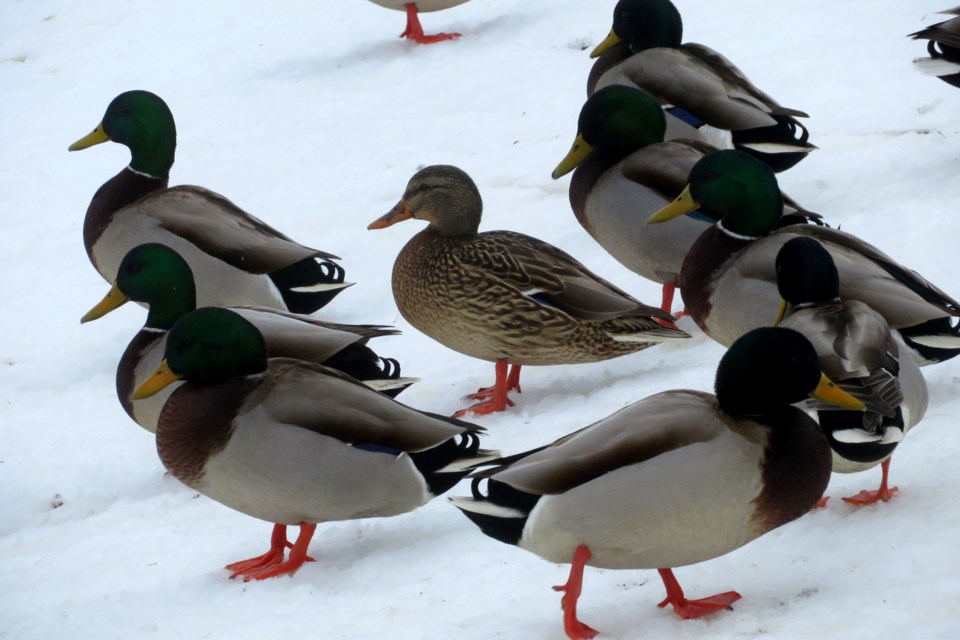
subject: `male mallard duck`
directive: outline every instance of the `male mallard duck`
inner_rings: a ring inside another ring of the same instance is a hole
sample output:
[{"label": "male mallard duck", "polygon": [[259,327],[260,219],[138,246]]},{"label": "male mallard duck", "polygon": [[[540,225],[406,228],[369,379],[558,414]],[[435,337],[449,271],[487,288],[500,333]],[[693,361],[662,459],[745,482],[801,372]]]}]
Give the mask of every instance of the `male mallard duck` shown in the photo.
[{"label": "male mallard duck", "polygon": [[[649,95],[633,87],[610,85],[589,96],[580,113],[577,136],[570,151],[553,172],[552,177],[556,179],[574,169],[569,191],[571,206],[579,222],[598,243],[623,265],[643,277],[664,284],[661,309],[670,313],[676,283],[686,253],[702,232],[717,220],[707,212],[692,213],[666,227],[645,225],[645,219],[677,196],[686,184],[689,171],[701,157],[718,149],[698,139],[674,139],[665,141],[667,121],[661,108]],[[785,213],[814,218],[791,200],[786,199]],[[791,216],[783,221],[798,222],[800,218]]]},{"label": "male mallard duck", "polygon": [[[150,396],[178,379],[186,380],[167,400],[157,424],[157,450],[163,465],[180,481],[210,498],[247,515],[276,523],[268,552],[262,556],[226,567],[245,579],[262,579],[295,572],[308,559],[306,552],[317,523],[394,515],[411,511],[452,487],[473,465],[489,458],[492,453],[478,449],[481,427],[411,409],[332,368],[291,358],[268,358],[267,344],[255,326],[229,309],[209,307],[188,313],[170,329],[161,366],[132,394],[135,401]],[[300,525],[300,533],[287,561],[283,561],[287,525]]]},{"label": "male mallard duck", "polygon": [[[935,24],[908,35],[914,39],[928,39],[927,50],[931,57],[914,59],[914,61],[922,72],[935,75],[952,86],[960,87],[960,17],[956,17]],[[960,6],[939,12],[948,15],[960,16]]]},{"label": "male mallard duck", "polygon": [[[99,318],[132,299],[149,307],[146,323],[130,342],[119,363],[116,376],[116,389],[121,405],[135,422],[152,433],[156,432],[157,420],[165,402],[177,385],[173,385],[148,399],[133,403],[129,395],[159,364],[163,355],[168,331],[179,318],[196,308],[196,290],[192,271],[180,255],[165,245],[149,243],[131,249],[120,264],[116,280],[107,295],[80,320],[86,322]],[[400,364],[395,359],[381,359],[365,344],[370,338],[400,333],[388,327],[371,325],[344,325],[328,323],[306,316],[291,314],[263,307],[232,307],[234,311],[248,320],[262,333],[272,356],[298,358],[332,367],[362,381],[389,381],[390,389],[381,389],[393,397],[410,384],[411,379],[400,379]]]},{"label": "male mallard duck", "polygon": [[[482,401],[456,414],[499,412],[509,405],[508,390],[519,389],[520,365],[549,365],[594,362],[639,351],[666,339],[690,337],[683,331],[658,323],[674,321],[670,314],[644,304],[598,276],[563,251],[536,238],[509,231],[478,232],[482,210],[480,193],[471,178],[457,167],[437,165],[421,169],[410,180],[400,201],[390,212],[369,225],[368,229],[379,229],[412,218],[429,221],[429,226],[411,239],[400,252],[393,267],[392,288],[399,311],[410,324],[447,347],[472,357],[496,362],[496,382],[493,388],[482,389],[470,398]],[[508,378],[507,363],[514,364]]]},{"label": "male mallard duck", "polygon": [[261,305],[301,313],[312,313],[330,301],[345,286],[343,269],[330,260],[336,256],[300,245],[214,192],[195,186],[167,187],[174,158],[176,135],[172,114],[162,99],[147,91],[128,91],[117,96],[108,107],[101,123],[88,135],[69,146],[71,152],[112,140],[130,147],[132,159],[129,165],[97,190],[86,213],[83,232],[85,248],[92,263],[107,281],[113,283],[121,260],[131,248],[145,242],[158,242],[175,248],[196,273],[198,305]]},{"label": "male mallard duck", "polygon": [[777,287],[784,301],[777,321],[779,325],[797,330],[810,340],[818,354],[821,368],[838,386],[865,403],[867,413],[837,410],[814,403],[811,408],[819,410],[819,422],[827,433],[833,453],[833,470],[842,473],[861,471],[882,464],[882,478],[879,490],[862,492],[843,501],[860,506],[890,499],[897,491],[896,487],[888,488],[889,461],[894,449],[908,431],[922,419],[928,403],[927,386],[919,369],[882,316],[863,303],[855,300],[841,301],[839,275],[831,254],[816,239],[800,236],[790,240],[781,247],[776,259]]},{"label": "male mallard duck", "polygon": [[[577,620],[576,607],[581,588],[584,565],[614,569],[657,568],[668,592],[660,607],[670,604],[681,617],[698,617],[727,607],[741,596],[733,591],[700,600],[687,600],[670,568],[701,562],[729,552],[810,511],[828,484],[831,467],[830,449],[821,428],[804,412],[789,405],[811,395],[855,409],[864,405],[835,386],[820,372],[815,351],[804,337],[791,329],[765,327],[753,331],[738,340],[720,360],[716,378],[716,396],[692,390],[671,390],[641,400],[596,423],[538,449],[509,457],[492,469],[474,473],[473,497],[450,498],[488,536],[524,549],[555,563],[573,562],[568,582],[563,586],[564,627],[570,639],[592,638],[598,632]],[[488,495],[483,496],[478,485],[486,478]]]},{"label": "male mallard duck", "polygon": [[463,3],[468,0],[418,0],[414,2],[407,0],[369,0],[375,4],[389,9],[404,10],[407,16],[406,28],[399,38],[408,38],[420,44],[428,44],[460,37],[461,33],[441,33],[430,35],[425,35],[418,16],[418,12],[433,12],[453,7]]},{"label": "male mallard duck", "polygon": [[720,222],[704,231],[685,257],[680,278],[681,293],[688,312],[705,333],[726,346],[751,329],[771,322],[776,316],[780,298],[776,285],[775,258],[782,245],[795,236],[810,236],[820,241],[833,257],[839,271],[841,298],[863,302],[883,316],[891,327],[898,330],[911,350],[911,356],[921,365],[948,359],[960,353],[960,330],[951,324],[951,317],[960,316],[960,304],[938,288],[860,238],[840,230],[805,224],[790,225],[775,229],[782,207],[782,199],[775,174],[764,164],[747,154],[734,150],[722,150],[703,157],[691,170],[688,185],[677,199],[649,218],[651,223],[662,222],[704,206],[722,217]]},{"label": "male mallard duck", "polygon": [[730,133],[733,145],[764,160],[776,171],[782,171],[796,164],[816,147],[808,142],[808,132],[795,117],[809,117],[804,112],[784,107],[754,85],[734,64],[717,52],[703,45],[692,43],[682,44],[682,22],[679,12],[669,0],[620,0],[614,10],[613,27],[608,37],[593,50],[591,57],[600,57],[591,72],[588,82],[588,94],[610,84],[622,84],[639,87],[649,93],[675,117],[696,128],[704,125]]}]

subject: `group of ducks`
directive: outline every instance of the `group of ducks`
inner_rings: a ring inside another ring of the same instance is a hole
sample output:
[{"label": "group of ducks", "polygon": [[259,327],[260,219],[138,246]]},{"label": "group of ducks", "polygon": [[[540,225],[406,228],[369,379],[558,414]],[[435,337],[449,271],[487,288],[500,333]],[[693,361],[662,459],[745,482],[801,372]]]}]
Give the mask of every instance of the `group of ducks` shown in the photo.
[{"label": "group of ducks", "polygon": [[[659,569],[670,605],[684,618],[729,608],[737,592],[687,600],[670,568],[720,556],[810,511],[822,497],[832,471],[855,471],[883,465],[881,488],[850,499],[860,505],[891,498],[886,471],[892,451],[927,409],[927,390],[918,367],[960,354],[960,335],[950,319],[960,315],[960,303],[855,235],[833,229],[780,192],[774,172],[788,169],[814,148],[796,110],[781,107],[718,53],[700,44],[683,44],[680,15],[669,0],[619,0],[610,36],[597,49],[575,142],[552,176],[572,172],[570,203],[582,226],[624,266],[665,286],[661,308],[645,305],[552,245],[512,231],[478,232],[483,206],[478,188],[466,173],[454,166],[428,166],[412,176],[398,204],[368,227],[377,230],[411,218],[428,222],[395,259],[392,287],[399,310],[411,325],[457,352],[496,363],[496,383],[470,397],[476,402],[451,418],[413,409],[393,399],[411,383],[395,360],[378,356],[367,342],[396,332],[388,326],[332,324],[309,316],[349,286],[336,256],[299,244],[215,193],[196,186],[167,186],[177,141],[173,116],[158,95],[129,91],[112,100],[100,124],[70,151],[112,140],[130,147],[132,162],[96,192],[86,214],[83,239],[92,264],[113,287],[82,321],[94,320],[130,300],[148,307],[147,320],[121,357],[116,380],[118,399],[135,423],[155,434],[160,461],[181,482],[229,507],[275,524],[267,553],[226,567],[244,580],[291,574],[302,565],[319,522],[394,515],[412,510],[470,476],[473,495],[450,500],[487,535],[572,567],[563,598],[565,632],[574,640],[598,633],[576,617],[584,566]],[[676,286],[696,326],[729,348],[717,367],[715,394],[680,389],[651,396],[543,447],[505,457],[479,446],[484,428],[458,419],[508,408],[523,366],[591,362],[633,353],[666,340],[687,338],[670,313]],[[820,422],[792,404],[806,401]],[[291,524],[301,528],[294,544],[286,538]]]}]

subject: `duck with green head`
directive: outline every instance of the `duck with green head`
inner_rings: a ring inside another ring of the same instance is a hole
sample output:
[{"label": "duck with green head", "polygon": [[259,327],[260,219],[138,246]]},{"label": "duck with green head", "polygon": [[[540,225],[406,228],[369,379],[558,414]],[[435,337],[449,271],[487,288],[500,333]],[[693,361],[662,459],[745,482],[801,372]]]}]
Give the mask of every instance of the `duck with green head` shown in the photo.
[{"label": "duck with green head", "polygon": [[[309,558],[306,551],[318,523],[395,515],[411,511],[452,487],[472,467],[496,453],[479,449],[480,426],[411,409],[332,368],[296,359],[270,357],[266,342],[255,326],[230,309],[207,307],[187,313],[170,328],[161,365],[131,394],[134,402],[150,396],[181,379],[184,383],[172,393],[160,413],[156,433],[157,451],[164,466],[180,481],[213,500],[253,517],[275,523],[269,551],[261,556],[227,566],[235,578],[263,579],[295,572]],[[285,560],[286,526],[300,525],[300,534]]]},{"label": "duck with green head", "polygon": [[918,365],[941,361],[960,354],[960,331],[950,320],[960,316],[960,303],[929,282],[857,236],[835,229],[801,223],[776,228],[782,207],[782,197],[775,174],[765,164],[739,150],[721,150],[703,157],[691,170],[687,187],[677,199],[650,217],[649,223],[661,223],[702,207],[712,211],[722,219],[702,233],[684,259],[679,284],[686,309],[702,330],[715,340],[726,346],[751,329],[768,324],[776,317],[780,299],[776,283],[775,259],[781,247],[793,237],[806,236],[818,240],[832,256],[839,272],[841,298],[861,301],[883,316],[891,328],[898,330]]},{"label": "duck with green head", "polygon": [[658,606],[670,605],[681,618],[698,617],[729,608],[741,595],[732,591],[697,600],[687,600],[671,569],[721,556],[809,512],[827,487],[831,470],[830,448],[820,427],[805,412],[790,405],[811,395],[856,410],[864,405],[833,384],[819,369],[816,352],[805,338],[794,330],[766,327],[752,331],[734,343],[718,364],[714,395],[694,390],[673,390],[653,395],[544,447],[508,457],[491,469],[474,472],[473,496],[450,498],[487,536],[521,547],[553,563],[572,563],[568,583],[554,588],[563,592],[564,626],[569,638],[579,640],[595,637],[596,631],[577,619],[577,604],[585,565],[611,569],[658,569],[668,595]]},{"label": "duck with green head", "polygon": [[[165,245],[149,243],[132,248],[120,263],[116,280],[107,295],[80,320],[84,323],[99,318],[131,300],[146,305],[149,309],[145,324],[129,343],[119,363],[116,374],[116,389],[121,405],[136,423],[154,433],[159,415],[175,384],[148,399],[133,403],[129,395],[160,363],[165,346],[167,333],[176,321],[196,308],[196,290],[192,270],[180,255]],[[335,368],[394,396],[407,387],[413,380],[400,378],[400,365],[395,359],[381,358],[366,345],[369,338],[398,334],[396,330],[384,326],[334,324],[265,307],[233,307],[234,311],[256,326],[263,336],[272,355],[298,358]]]},{"label": "duck with green head", "polygon": [[[668,227],[644,225],[646,218],[676,197],[686,184],[690,170],[701,157],[718,149],[698,138],[694,139],[671,139],[663,110],[648,94],[636,88],[620,85],[612,85],[600,89],[588,98],[580,112],[577,135],[570,151],[553,172],[554,180],[573,170],[569,191],[571,206],[580,224],[608,252],[622,264],[639,275],[664,285],[661,309],[670,313],[675,288],[684,257],[701,232],[717,220],[708,212],[692,212]],[[785,198],[784,215],[791,214],[784,222],[799,222],[802,218],[816,219],[815,215],[805,211],[789,198]]]},{"label": "duck with green head", "polygon": [[711,130],[710,136],[722,147],[734,146],[762,159],[776,171],[782,171],[796,164],[816,147],[808,142],[808,132],[796,118],[808,116],[805,112],[784,107],[758,88],[728,59],[706,46],[694,43],[682,43],[683,28],[680,13],[670,0],[620,0],[614,9],[613,26],[609,36],[593,50],[590,57],[599,57],[588,78],[588,95],[601,88],[614,84],[634,86],[646,91],[668,110],[668,119],[677,119],[668,129],[684,125],[703,131]]},{"label": "duck with green head", "polygon": [[841,299],[838,270],[829,252],[815,239],[799,235],[782,246],[776,258],[777,287],[783,299],[777,325],[797,330],[810,340],[817,352],[822,370],[843,389],[865,403],[866,412],[837,410],[834,406],[808,401],[809,408],[818,411],[819,422],[827,434],[833,453],[833,471],[843,473],[859,472],[881,464],[882,478],[878,490],[866,490],[843,501],[859,506],[889,500],[898,490],[888,486],[890,456],[907,432],[922,419],[928,403],[927,385],[917,365],[908,354],[905,346],[881,315],[862,302]]},{"label": "duck with green head", "polygon": [[672,315],[644,304],[597,275],[563,251],[539,239],[512,231],[479,231],[483,204],[476,184],[461,168],[445,165],[433,165],[420,170],[410,179],[401,199],[393,209],[367,227],[378,230],[408,219],[424,220],[430,224],[411,239],[398,254],[392,273],[392,289],[399,311],[409,323],[433,339],[462,354],[496,363],[496,383],[468,397],[481,401],[461,411],[482,414],[501,411],[514,403],[507,397],[510,390],[518,390],[521,365],[547,365],[595,362],[640,351],[664,340],[690,337],[674,327]]},{"label": "duck with green head", "polygon": [[218,194],[198,186],[167,187],[176,147],[176,131],[172,113],[162,99],[149,91],[135,90],[120,94],[109,105],[101,123],[91,133],[69,146],[71,152],[112,140],[130,148],[131,163],[97,190],[87,210],[83,232],[85,248],[93,265],[108,282],[114,282],[120,262],[130,249],[146,242],[158,242],[173,247],[190,264],[196,279],[199,305],[232,305],[253,304],[301,313],[312,313],[327,303],[346,286],[343,269],[333,261],[336,256],[298,244]]}]

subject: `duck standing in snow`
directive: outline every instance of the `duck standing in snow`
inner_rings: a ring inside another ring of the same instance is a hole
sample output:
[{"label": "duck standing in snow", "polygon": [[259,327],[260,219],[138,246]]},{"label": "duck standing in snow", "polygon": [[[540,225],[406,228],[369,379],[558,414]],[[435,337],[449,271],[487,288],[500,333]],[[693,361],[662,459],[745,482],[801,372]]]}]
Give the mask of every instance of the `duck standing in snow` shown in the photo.
[{"label": "duck standing in snow", "polygon": [[680,276],[681,293],[688,313],[704,332],[726,346],[751,329],[769,324],[776,317],[781,298],[777,289],[775,261],[781,247],[793,237],[806,236],[818,240],[832,256],[839,272],[841,299],[861,301],[884,317],[906,342],[911,356],[920,366],[949,359],[960,353],[960,330],[951,320],[960,316],[960,303],[913,271],[860,238],[840,230],[808,224],[794,224],[776,228],[782,212],[782,198],[775,174],[762,162],[738,150],[722,150],[709,154],[697,162],[689,174],[689,183],[679,197],[649,218],[649,223],[660,223],[704,207],[721,217],[720,221],[702,233],[685,257]]},{"label": "duck standing in snow", "polygon": [[[116,281],[106,296],[80,320],[85,323],[99,318],[131,300],[146,305],[149,310],[145,324],[130,342],[120,360],[116,374],[116,391],[122,407],[135,422],[152,433],[156,432],[158,418],[164,404],[179,384],[172,384],[149,398],[132,403],[130,395],[162,361],[167,333],[176,321],[196,308],[196,289],[193,274],[188,264],[172,249],[162,244],[148,243],[131,249],[120,264]],[[292,314],[268,307],[230,307],[254,325],[263,335],[271,355],[277,357],[291,357],[333,367],[394,397],[413,381],[400,378],[400,364],[393,358],[381,358],[366,345],[368,339],[400,333],[390,327],[371,325],[348,325],[329,323],[307,316]]]},{"label": "duck standing in snow", "polygon": [[[411,511],[452,487],[472,467],[495,453],[479,449],[480,426],[411,409],[332,368],[291,358],[270,358],[263,337],[254,325],[229,309],[210,307],[192,311],[177,321],[168,333],[164,358],[157,370],[131,394],[134,401],[146,398],[179,379],[185,381],[166,401],[157,424],[157,450],[163,464],[177,479],[206,496],[242,513],[275,523],[269,551],[261,556],[228,565],[233,577],[257,580],[294,573],[308,558],[307,549],[318,523],[395,515]],[[300,533],[286,560],[286,526],[300,525]]]},{"label": "duck standing in snow", "polygon": [[569,579],[562,587],[565,631],[572,640],[592,639],[597,632],[576,618],[585,565],[614,569],[657,568],[668,593],[659,606],[671,604],[678,615],[689,619],[727,608],[741,596],[733,591],[697,600],[687,600],[671,569],[721,556],[807,513],[818,501],[830,480],[831,450],[819,425],[803,411],[790,405],[811,395],[852,408],[864,408],[860,402],[831,383],[819,368],[816,352],[802,335],[791,329],[766,327],[754,330],[735,342],[722,358],[717,369],[715,396],[700,391],[675,390],[653,395],[546,446],[505,458],[499,466],[474,473],[473,496],[450,498],[454,505],[491,537],[522,548],[554,563],[572,563]]},{"label": "duck standing in snow", "polygon": [[623,84],[644,89],[669,111],[668,119],[676,119],[667,129],[686,126],[693,130],[710,128],[717,147],[724,148],[732,146],[757,156],[778,172],[795,165],[816,147],[808,142],[808,131],[796,118],[809,116],[802,111],[784,107],[753,84],[731,61],[709,47],[694,43],[682,43],[683,28],[680,13],[670,0],[620,0],[614,9],[613,26],[608,37],[592,51],[591,57],[599,57],[588,78],[588,95],[600,88],[613,84]]},{"label": "duck standing in snow", "polygon": [[417,0],[413,2],[406,0],[369,0],[373,3],[386,8],[406,11],[407,20],[406,27],[399,37],[409,39],[420,44],[428,44],[459,38],[461,33],[441,33],[425,35],[419,20],[419,13],[437,11],[450,8],[466,2],[468,0]]},{"label": "duck standing in snow", "polygon": [[260,305],[298,313],[311,313],[322,307],[346,286],[343,269],[333,261],[336,256],[297,243],[218,194],[198,186],[167,187],[176,147],[176,131],[172,113],[161,98],[147,91],[135,90],[120,94],[109,105],[101,123],[91,133],[69,146],[71,152],[109,141],[121,143],[131,150],[131,163],[97,190],[87,210],[83,231],[85,248],[93,265],[109,284],[115,282],[119,264],[130,249],[145,242],[158,242],[174,248],[189,264],[197,281],[197,304],[201,306]]},{"label": "duck standing in snow", "polygon": [[846,411],[809,400],[807,406],[818,411],[819,422],[826,432],[833,452],[833,470],[842,473],[859,472],[881,464],[882,478],[878,490],[865,490],[843,501],[859,506],[889,500],[899,489],[888,486],[889,463],[893,451],[909,430],[922,419],[928,405],[928,389],[919,368],[906,352],[906,348],[881,315],[857,300],[841,301],[838,270],[830,254],[816,239],[801,236],[793,238],[783,245],[776,258],[777,285],[783,301],[777,325],[797,330],[810,340],[818,354],[821,368],[837,385],[864,403],[866,411]]},{"label": "duck standing in snow", "polygon": [[594,362],[632,353],[669,339],[687,338],[689,334],[674,328],[672,315],[644,304],[592,272],[563,251],[536,238],[509,231],[478,232],[482,210],[481,196],[471,177],[454,166],[436,165],[419,170],[410,180],[400,201],[391,211],[369,225],[368,229],[381,229],[410,218],[428,221],[429,225],[406,244],[395,261],[391,286],[400,312],[409,323],[438,342],[465,355],[497,363],[495,387],[482,389],[469,398],[481,401],[455,414],[500,412],[513,403],[508,397],[508,390],[518,390],[521,365],[549,365]]}]

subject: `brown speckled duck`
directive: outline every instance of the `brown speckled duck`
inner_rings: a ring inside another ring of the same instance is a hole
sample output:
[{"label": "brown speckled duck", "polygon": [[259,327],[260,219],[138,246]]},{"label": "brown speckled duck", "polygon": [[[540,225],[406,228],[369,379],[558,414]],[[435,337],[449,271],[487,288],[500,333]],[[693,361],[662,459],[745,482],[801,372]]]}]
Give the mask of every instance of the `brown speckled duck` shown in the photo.
[{"label": "brown speckled duck", "polygon": [[[395,515],[411,511],[449,489],[475,464],[489,459],[495,452],[479,450],[480,426],[411,409],[334,369],[292,358],[269,358],[266,345],[258,329],[230,309],[207,307],[186,314],[170,329],[161,366],[133,393],[134,401],[147,397],[179,379],[185,381],[166,401],[157,426],[157,451],[164,466],[180,481],[208,497],[245,514],[275,523],[269,551],[261,556],[228,565],[233,577],[263,579],[295,572],[309,558],[306,551],[318,523]],[[286,526],[300,525],[300,533],[286,560]]]},{"label": "brown speckled duck", "polygon": [[483,204],[476,185],[464,171],[452,166],[437,165],[423,168],[411,178],[399,203],[388,213],[368,226],[378,230],[409,218],[425,220],[430,225],[411,239],[398,255],[393,269],[392,288],[400,313],[413,326],[448,347],[466,355],[496,363],[497,383],[470,398],[482,401],[460,412],[488,413],[502,410],[513,402],[506,396],[509,389],[518,390],[521,365],[546,365],[594,362],[642,350],[663,340],[688,337],[687,333],[661,323],[673,323],[670,314],[646,305],[596,275],[566,253],[538,239],[508,230],[478,233]]},{"label": "brown speckled duck", "polygon": [[71,152],[109,141],[126,145],[131,151],[131,163],[97,190],[87,210],[83,228],[84,246],[93,265],[109,284],[115,281],[119,264],[130,249],[145,242],[158,242],[174,248],[189,264],[197,281],[197,302],[199,306],[260,305],[298,313],[311,313],[322,307],[346,286],[343,269],[333,261],[337,256],[301,245],[243,210],[219,194],[197,186],[168,187],[170,169],[174,161],[176,133],[173,115],[162,99],[145,90],[123,92],[109,104],[103,119],[93,132],[69,146]]},{"label": "brown speckled duck", "polygon": [[[156,432],[157,419],[164,404],[177,385],[173,384],[149,398],[133,403],[129,395],[162,361],[168,331],[182,316],[196,308],[196,289],[191,268],[173,249],[161,244],[149,243],[131,249],[120,264],[116,281],[106,296],[80,320],[84,323],[99,318],[131,300],[146,305],[149,310],[145,324],[130,342],[120,360],[116,374],[116,391],[122,407],[135,422],[152,433]],[[400,333],[390,327],[370,325],[347,325],[324,322],[318,319],[263,307],[230,307],[257,327],[263,336],[271,354],[276,357],[291,357],[335,368],[394,397],[411,383],[412,379],[400,379],[400,365],[395,359],[381,358],[366,345],[368,339]]]},{"label": "brown speckled duck", "polygon": [[563,591],[564,626],[569,638],[579,640],[595,637],[597,631],[578,620],[576,610],[585,565],[611,569],[658,569],[668,594],[659,606],[671,605],[680,617],[697,617],[730,607],[741,596],[733,591],[698,600],[687,600],[670,568],[701,562],[729,552],[809,512],[827,487],[831,469],[830,447],[819,425],[803,411],[791,406],[811,394],[856,409],[864,406],[834,385],[821,373],[815,352],[808,341],[794,330],[765,326],[746,335],[733,344],[717,366],[716,395],[690,390],[673,390],[653,395],[544,447],[508,457],[492,469],[474,472],[473,496],[450,498],[487,536],[521,547],[554,563],[572,563],[568,583],[554,589]]}]

